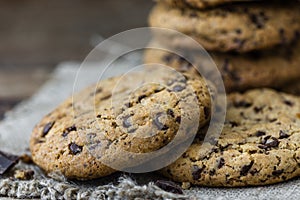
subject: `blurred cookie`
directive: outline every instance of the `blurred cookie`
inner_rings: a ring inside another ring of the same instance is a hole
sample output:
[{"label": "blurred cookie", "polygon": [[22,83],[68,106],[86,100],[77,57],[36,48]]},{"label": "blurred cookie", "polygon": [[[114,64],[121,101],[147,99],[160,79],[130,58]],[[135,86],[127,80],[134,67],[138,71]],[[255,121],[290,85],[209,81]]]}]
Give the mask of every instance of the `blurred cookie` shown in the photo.
[{"label": "blurred cookie", "polygon": [[[224,7],[201,11],[188,8],[176,8],[163,3],[158,3],[151,12],[149,19],[150,26],[164,28],[173,29],[191,37],[202,45],[206,50],[226,52],[230,51],[241,52],[247,52],[257,50],[266,49],[281,45],[292,43],[299,38],[300,28],[300,3],[295,2],[291,3],[276,3],[260,5],[262,4],[253,3],[237,5],[224,6]],[[162,40],[167,40],[169,44],[178,47],[194,48],[190,40],[185,39],[182,35],[174,32],[166,31],[161,31],[154,35]]]},{"label": "blurred cookie", "polygon": [[[300,44],[298,43],[297,45],[279,49],[259,52],[253,52],[241,55],[237,54],[210,52],[209,53],[211,57],[216,64],[223,78],[224,84],[227,92],[237,91],[241,91],[252,88],[266,87],[277,88],[287,84],[288,82],[300,79]],[[199,72],[193,67],[191,63],[198,67],[206,68],[210,66],[210,57],[200,51],[179,50],[182,54],[183,57],[178,56],[170,52],[157,49],[150,49],[145,52],[144,59],[144,63],[158,63],[172,67],[181,72],[186,72],[194,74]],[[164,46],[157,43],[160,41],[154,41],[152,46],[159,48]],[[220,84],[218,81],[216,84]]]},{"label": "blurred cookie", "polygon": [[[245,2],[245,0],[156,0],[159,2],[163,2],[172,6],[177,7],[185,8],[188,7],[192,7],[198,9],[204,9],[212,7],[223,4],[231,3],[236,2]],[[251,2],[256,0],[249,0],[246,2]]]}]

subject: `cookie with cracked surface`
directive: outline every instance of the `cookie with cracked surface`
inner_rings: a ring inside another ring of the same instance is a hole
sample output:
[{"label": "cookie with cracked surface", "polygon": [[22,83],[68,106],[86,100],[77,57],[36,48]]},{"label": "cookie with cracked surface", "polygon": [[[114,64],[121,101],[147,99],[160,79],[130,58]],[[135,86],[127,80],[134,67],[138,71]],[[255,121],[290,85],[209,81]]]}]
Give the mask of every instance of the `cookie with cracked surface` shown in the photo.
[{"label": "cookie with cracked surface", "polygon": [[[209,54],[217,66],[223,78],[224,84],[227,92],[238,91],[242,91],[253,88],[266,87],[279,88],[292,81],[297,81],[300,77],[300,42],[294,46],[291,46],[274,50],[247,53],[243,55],[226,53],[213,52],[209,52]],[[182,57],[178,56],[174,53],[167,51],[156,49],[150,49],[145,51],[144,58],[144,63],[158,63],[172,67],[181,72],[186,72],[194,74],[198,74],[198,71],[192,66],[201,67],[210,66],[211,61],[209,57],[201,51],[189,50],[179,50]],[[158,48],[164,48],[165,46],[161,44],[156,40],[149,44],[149,47]],[[216,84],[220,84],[220,80],[217,80]],[[173,48],[165,48],[171,50]]]},{"label": "cookie with cracked surface", "polygon": [[[280,45],[285,45],[291,43],[300,37],[300,15],[299,8],[300,3],[294,2],[290,4],[286,3],[275,3],[264,5],[254,3],[226,6],[209,10],[202,11],[186,8],[175,8],[162,3],[157,4],[152,11],[149,18],[149,22],[150,26],[156,27],[173,29],[189,36],[201,44],[206,50],[226,52],[230,51],[239,52],[247,52],[251,51],[271,48]],[[191,48],[195,46],[192,42],[176,32],[160,31],[155,34],[155,37],[170,41],[170,45]]]},{"label": "cookie with cracked surface", "polygon": [[219,139],[213,138],[207,141],[217,140],[216,144],[210,144],[210,142],[203,142],[199,140],[195,140],[194,144],[175,162],[161,171],[165,175],[176,181],[185,182],[190,182],[196,185],[211,186],[224,186],[229,187],[271,184],[284,181],[300,175],[300,98],[294,96],[268,89],[257,89],[246,92],[245,94],[235,93],[228,96],[228,106],[225,125]]},{"label": "cookie with cracked surface", "polygon": [[[163,2],[170,5],[175,7],[179,7],[183,8],[190,7],[198,9],[204,9],[214,7],[218,5],[226,4],[236,2],[241,2],[245,0],[156,0],[159,2]],[[246,2],[250,2],[252,1],[250,0]],[[255,1],[256,0],[251,0],[253,1]]]},{"label": "cookie with cracked surface", "polygon": [[[166,73],[159,70],[150,70],[141,72],[137,72],[101,81],[97,84],[82,91],[65,101],[52,112],[43,118],[33,131],[30,142],[33,161],[48,173],[53,172],[60,172],[68,178],[83,179],[91,179],[106,176],[116,171],[116,165],[118,170],[122,169],[122,165],[127,164],[137,165],[145,160],[137,160],[133,157],[123,155],[124,151],[140,154],[155,151],[164,147],[176,136],[180,126],[182,131],[180,138],[187,138],[193,134],[186,129],[195,121],[191,119],[198,119],[199,128],[205,125],[210,120],[211,97],[204,79],[192,77],[188,75],[182,75],[174,71]],[[195,106],[199,106],[199,112],[195,111]],[[181,122],[185,121],[186,125],[181,126]]]}]

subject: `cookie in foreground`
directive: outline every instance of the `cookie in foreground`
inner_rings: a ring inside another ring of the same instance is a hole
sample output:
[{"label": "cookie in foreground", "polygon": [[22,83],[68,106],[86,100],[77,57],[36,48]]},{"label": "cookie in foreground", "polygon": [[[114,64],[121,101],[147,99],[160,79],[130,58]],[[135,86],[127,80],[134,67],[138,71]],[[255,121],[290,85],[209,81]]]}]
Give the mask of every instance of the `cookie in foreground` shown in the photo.
[{"label": "cookie in foreground", "polygon": [[[200,140],[195,140],[194,144],[175,162],[161,171],[166,176],[176,181],[183,182],[189,182],[196,185],[207,186],[223,186],[227,187],[246,186],[264,185],[282,182],[300,175],[300,97],[294,96],[268,89],[251,90],[243,94],[238,93],[234,93],[228,96],[228,106],[225,126],[221,134],[220,138],[210,138],[204,143]],[[216,144],[212,144],[208,141],[216,140]]]},{"label": "cookie in foreground", "polygon": [[[178,132],[181,122],[185,121],[180,138],[184,140],[191,136],[187,130],[192,127],[201,128],[210,120],[211,96],[204,79],[181,75],[175,71],[164,73],[149,70],[147,71],[130,73],[126,75],[103,80],[71,97],[42,119],[40,123],[34,128],[31,138],[30,145],[33,161],[48,173],[55,172],[61,173],[68,178],[83,179],[91,179],[106,176],[113,173],[117,170],[122,170],[123,165],[139,165],[134,157],[124,155],[122,151],[137,153],[146,153],[158,150],[170,143]],[[187,110],[182,110],[182,102],[186,102]],[[194,126],[194,119],[198,119],[199,127]],[[195,112],[196,106],[199,108],[199,112]],[[153,81],[157,81],[152,84],[145,84]],[[196,96],[191,95],[192,90]],[[112,168],[110,163],[115,163]],[[192,106],[191,102],[197,103]],[[145,160],[138,160],[139,163]]]}]

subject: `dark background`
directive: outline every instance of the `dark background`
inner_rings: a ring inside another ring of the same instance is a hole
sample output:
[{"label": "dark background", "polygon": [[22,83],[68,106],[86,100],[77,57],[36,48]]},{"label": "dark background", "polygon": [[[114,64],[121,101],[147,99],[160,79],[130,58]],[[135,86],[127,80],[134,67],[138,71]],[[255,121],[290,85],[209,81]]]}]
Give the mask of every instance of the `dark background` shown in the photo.
[{"label": "dark background", "polygon": [[123,31],[133,28],[147,26],[147,16],[154,3],[150,0],[0,0],[0,120],[3,116],[3,113],[17,103],[33,94],[48,78],[50,73],[59,62],[73,60],[81,62],[93,47],[92,41],[100,35],[104,37],[108,37]]}]

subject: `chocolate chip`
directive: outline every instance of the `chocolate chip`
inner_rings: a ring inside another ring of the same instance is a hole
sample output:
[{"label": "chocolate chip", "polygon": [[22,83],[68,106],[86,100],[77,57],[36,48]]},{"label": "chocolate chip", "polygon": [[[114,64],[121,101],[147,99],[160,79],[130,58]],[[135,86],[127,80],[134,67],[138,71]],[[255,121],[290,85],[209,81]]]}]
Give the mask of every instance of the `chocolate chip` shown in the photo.
[{"label": "chocolate chip", "polygon": [[66,129],[68,132],[74,131],[77,131],[77,129],[75,125],[73,125],[69,127]]},{"label": "chocolate chip", "polygon": [[252,106],[252,103],[251,103],[244,101],[235,101],[234,103],[234,107],[239,108],[248,108]]},{"label": "chocolate chip", "polygon": [[131,124],[130,120],[130,116],[128,115],[129,116],[125,116],[123,119],[123,127],[128,128],[133,125]]},{"label": "chocolate chip", "polygon": [[66,136],[70,133],[68,132],[63,132],[62,135],[64,137],[68,137]]},{"label": "chocolate chip", "polygon": [[254,169],[249,172],[252,176],[253,176],[258,173],[258,170],[256,169]]},{"label": "chocolate chip", "polygon": [[178,186],[178,185],[171,181],[159,180],[155,182],[155,185],[162,189],[162,190],[176,194],[183,194],[182,188]]},{"label": "chocolate chip", "polygon": [[281,130],[280,129],[279,135],[279,139],[282,139],[287,138],[291,135],[289,135],[283,131]]},{"label": "chocolate chip", "polygon": [[263,107],[254,107],[253,109],[255,113],[258,113],[262,111],[263,109]]},{"label": "chocolate chip", "polygon": [[242,32],[242,30],[241,29],[237,29],[234,31],[238,34],[241,34]]},{"label": "chocolate chip", "polygon": [[174,112],[172,109],[168,109],[167,112],[167,114],[174,118],[175,117]]},{"label": "chocolate chip", "polygon": [[264,145],[267,147],[277,147],[279,144],[279,142],[277,138],[269,136],[265,136],[267,137],[263,138],[262,143]]},{"label": "chocolate chip", "polygon": [[66,137],[69,133],[73,131],[77,131],[77,129],[75,125],[73,125],[65,129],[63,133],[62,134],[63,137]]},{"label": "chocolate chip", "polygon": [[257,131],[255,134],[255,136],[259,137],[262,136],[266,135],[266,132],[262,131]]},{"label": "chocolate chip", "polygon": [[295,104],[294,103],[288,100],[284,100],[284,104],[285,104],[291,107]]},{"label": "chocolate chip", "polygon": [[128,102],[128,103],[123,104],[128,108],[132,107],[132,103]]},{"label": "chocolate chip", "polygon": [[75,143],[71,143],[69,146],[69,148],[72,154],[75,155],[76,155],[82,152],[83,147],[78,145]]},{"label": "chocolate chip", "polygon": [[142,95],[138,97],[138,102],[141,102],[141,100],[147,97],[146,95]]},{"label": "chocolate chip", "polygon": [[201,174],[204,169],[204,166],[203,168],[199,168],[197,165],[193,165],[192,168],[192,175],[194,180],[198,180],[201,176]]},{"label": "chocolate chip", "polygon": [[249,165],[247,165],[243,166],[240,172],[241,177],[242,176],[246,176],[253,165],[254,163],[254,161],[251,161]]},{"label": "chocolate chip", "polygon": [[265,137],[262,139],[262,144],[265,144],[267,140],[271,138],[271,136],[269,135]]},{"label": "chocolate chip", "polygon": [[239,125],[237,122],[231,121],[229,123],[233,129],[233,127],[238,127]]},{"label": "chocolate chip", "polygon": [[172,91],[177,92],[179,92],[185,89],[186,88],[180,85],[175,85],[177,86],[174,86]]},{"label": "chocolate chip", "polygon": [[269,148],[265,145],[258,145],[258,148],[267,150]]},{"label": "chocolate chip", "polygon": [[225,162],[224,158],[220,158],[218,161],[217,165],[218,169],[222,168],[225,164]]},{"label": "chocolate chip", "polygon": [[265,17],[261,15],[251,14],[249,16],[251,21],[253,22],[251,23],[254,23],[258,29],[262,29],[264,27]]},{"label": "chocolate chip", "polygon": [[19,158],[18,156],[8,154],[1,151],[0,152],[0,175],[2,175],[6,172],[16,164],[17,164],[17,162]]},{"label": "chocolate chip", "polygon": [[283,170],[274,170],[272,173],[273,176],[280,176],[283,172]]},{"label": "chocolate chip", "polygon": [[51,129],[53,126],[55,122],[50,122],[46,124],[43,129],[42,133],[42,137],[45,137]]},{"label": "chocolate chip", "polygon": [[216,173],[215,169],[213,169],[209,171],[209,175],[211,176],[215,175],[215,171]]},{"label": "chocolate chip", "polygon": [[181,120],[181,116],[177,116],[179,117],[176,117],[175,121],[180,124]]},{"label": "chocolate chip", "polygon": [[163,114],[164,113],[158,113],[155,117],[153,121],[153,124],[157,126],[156,127],[159,129],[157,130],[167,130],[169,127],[164,124],[161,123],[159,119]]}]

